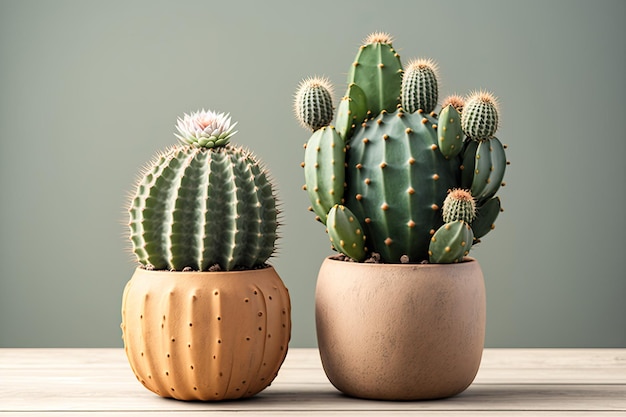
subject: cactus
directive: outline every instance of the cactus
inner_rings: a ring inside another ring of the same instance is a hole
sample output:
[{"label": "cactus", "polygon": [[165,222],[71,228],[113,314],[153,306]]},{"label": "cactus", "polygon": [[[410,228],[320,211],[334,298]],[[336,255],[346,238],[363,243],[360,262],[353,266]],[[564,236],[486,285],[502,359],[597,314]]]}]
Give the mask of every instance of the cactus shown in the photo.
[{"label": "cactus", "polygon": [[[398,54],[392,45],[391,35],[375,33],[367,37],[357,54],[349,73],[347,94],[339,105],[336,119],[314,132],[306,146],[304,167],[306,184],[313,210],[327,227],[335,249],[357,261],[362,261],[364,255],[360,250],[355,254],[336,242],[356,227],[367,237],[363,243],[370,254],[377,252],[385,263],[418,262],[450,263],[460,261],[479,240],[490,231],[500,210],[500,199],[495,195],[501,185],[506,165],[505,146],[494,136],[499,122],[497,101],[491,94],[483,91],[472,94],[466,99],[456,95],[445,98],[439,115],[435,112],[439,95],[437,67],[432,59],[412,60],[404,71]],[[347,214],[355,220],[338,228],[335,218]],[[447,197],[455,199],[441,210]],[[330,212],[333,218],[333,225],[328,223]]]},{"label": "cactus", "polygon": [[325,224],[328,212],[334,205],[340,203],[343,195],[345,171],[345,156],[346,150],[344,142],[334,128],[325,126],[315,132],[307,143],[304,162],[306,186],[312,204],[311,208],[318,216],[320,221]]},{"label": "cactus", "polygon": [[379,253],[386,262],[398,263],[404,254],[413,262],[427,258],[428,246],[432,230],[438,228],[442,223],[440,208],[448,190],[456,186],[460,173],[458,160],[449,160],[438,150],[436,132],[433,126],[434,119],[424,117],[418,112],[411,114],[399,110],[393,113],[383,113],[365,123],[351,138],[346,160],[347,166],[345,198],[347,206],[363,221],[366,235],[375,237],[366,245],[373,251]]},{"label": "cactus", "polygon": [[332,88],[328,79],[319,77],[312,77],[302,81],[296,93],[294,100],[294,110],[297,118],[301,125],[314,131],[329,124],[333,117]]},{"label": "cactus", "polygon": [[180,143],[159,154],[141,176],[130,204],[130,237],[137,260],[146,267],[159,270],[189,270],[204,271],[214,268],[223,270],[248,269],[262,266],[273,253],[277,237],[278,213],[273,186],[267,173],[251,152],[227,143],[234,133],[228,115],[202,110],[178,120],[177,126]]},{"label": "cactus", "polygon": [[367,101],[366,107],[373,116],[384,110],[394,111],[399,103],[402,79],[402,67],[399,56],[392,46],[392,39],[388,34],[378,32],[370,34],[362,45],[350,70],[348,78],[348,85],[357,84],[363,91]]},{"label": "cactus", "polygon": [[463,221],[468,224],[472,223],[476,216],[476,208],[475,201],[470,192],[462,189],[455,189],[450,191],[443,204],[442,213],[444,222],[447,223],[459,220]]},{"label": "cactus", "polygon": [[455,157],[461,152],[463,144],[464,135],[462,130],[460,113],[452,103],[442,108],[439,116],[438,135],[438,143],[441,153],[447,158]]},{"label": "cactus", "polygon": [[327,229],[333,246],[353,259],[360,261],[364,260],[366,255],[367,249],[365,246],[366,236],[363,234],[362,227],[352,212],[344,206],[340,205],[335,205],[330,211],[328,215]]},{"label": "cactus", "polygon": [[490,139],[495,133],[499,125],[498,106],[497,101],[493,95],[487,92],[481,91],[472,93],[466,102],[463,108],[462,127],[467,136],[472,139],[477,140]]},{"label": "cactus", "polygon": [[402,78],[402,104],[404,109],[408,112],[412,113],[421,110],[427,113],[431,112],[436,108],[438,97],[437,68],[436,64],[431,59],[420,59],[409,62]]},{"label": "cactus", "polygon": [[343,138],[349,138],[356,127],[356,124],[364,120],[367,114],[367,102],[364,91],[357,85],[352,82],[348,87],[346,94],[342,99],[338,107],[337,111],[336,128],[339,134]]},{"label": "cactus", "polygon": [[471,227],[463,221],[457,220],[443,225],[434,233],[429,246],[429,261],[432,263],[454,263],[462,261],[464,257],[468,255],[473,241],[473,233]]},{"label": "cactus", "polygon": [[493,197],[482,204],[473,222],[471,223],[475,239],[479,239],[495,228],[495,220],[502,209],[499,197]]},{"label": "cactus", "polygon": [[462,189],[453,189],[448,195],[444,201],[442,211],[445,224],[436,231],[431,239],[429,246],[429,259],[431,263],[451,263],[460,262],[469,252],[473,243],[474,236],[473,231],[469,224],[474,220],[476,213],[475,201],[470,192]]}]

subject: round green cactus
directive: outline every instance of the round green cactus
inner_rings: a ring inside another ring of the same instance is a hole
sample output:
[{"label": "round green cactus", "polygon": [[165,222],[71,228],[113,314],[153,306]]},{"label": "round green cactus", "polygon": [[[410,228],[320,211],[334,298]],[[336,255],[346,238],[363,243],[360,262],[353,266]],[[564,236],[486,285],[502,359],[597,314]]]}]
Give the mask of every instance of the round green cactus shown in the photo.
[{"label": "round green cactus", "polygon": [[295,95],[294,102],[294,109],[297,119],[301,125],[314,131],[329,124],[333,118],[332,92],[333,88],[328,79],[320,77],[311,77],[301,82]]},{"label": "round green cactus", "polygon": [[443,219],[445,223],[461,220],[469,224],[473,221],[476,216],[476,205],[474,199],[469,191],[461,189],[452,189],[444,201],[442,210],[443,214]]},{"label": "round green cactus", "polygon": [[491,93],[483,91],[479,91],[471,94],[466,101],[462,113],[462,126],[463,130],[468,137],[474,140],[480,140],[489,139],[493,137],[499,125],[499,114],[497,101]]},{"label": "round green cactus", "polygon": [[[211,125],[211,121],[205,119],[207,114],[216,115],[213,126],[225,117],[214,113],[198,112],[188,117],[184,124],[179,123],[180,138],[199,137],[195,143],[176,145],[158,155],[141,176],[130,204],[130,238],[138,261],[144,266],[160,270],[194,270],[205,271],[215,267],[222,270],[247,269],[261,266],[273,254],[277,237],[278,213],[273,186],[266,171],[249,151],[226,144],[218,139],[205,142],[203,134],[195,126]],[[232,137],[232,127],[223,122],[222,131],[210,131],[210,137]]]},{"label": "round green cactus", "polygon": [[411,113],[421,110],[426,113],[431,113],[437,105],[438,95],[437,66],[433,60],[429,59],[417,59],[409,62],[402,78],[402,87],[401,91],[402,97],[402,107],[407,111]]}]

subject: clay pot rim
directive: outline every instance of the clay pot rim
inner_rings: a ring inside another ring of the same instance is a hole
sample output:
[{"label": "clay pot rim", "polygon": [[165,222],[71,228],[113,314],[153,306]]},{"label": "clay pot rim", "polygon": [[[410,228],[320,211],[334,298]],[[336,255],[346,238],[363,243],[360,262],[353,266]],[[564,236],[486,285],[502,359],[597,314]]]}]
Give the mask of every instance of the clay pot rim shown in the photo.
[{"label": "clay pot rim", "polygon": [[334,255],[325,258],[325,262],[330,261],[352,266],[356,268],[364,267],[369,268],[402,268],[409,269],[420,268],[435,268],[452,267],[465,265],[469,265],[473,263],[478,262],[475,258],[467,256],[461,263],[429,263],[425,264],[419,263],[408,263],[404,264],[400,263],[371,263],[359,262],[345,261],[334,259]]},{"label": "clay pot rim", "polygon": [[267,266],[262,268],[250,269],[234,270],[226,271],[222,270],[218,271],[199,271],[195,270],[187,271],[163,270],[149,270],[139,266],[135,267],[135,272],[145,273],[152,275],[173,275],[177,276],[188,275],[205,275],[209,276],[228,275],[250,275],[262,272],[275,270],[272,265],[267,264]]}]

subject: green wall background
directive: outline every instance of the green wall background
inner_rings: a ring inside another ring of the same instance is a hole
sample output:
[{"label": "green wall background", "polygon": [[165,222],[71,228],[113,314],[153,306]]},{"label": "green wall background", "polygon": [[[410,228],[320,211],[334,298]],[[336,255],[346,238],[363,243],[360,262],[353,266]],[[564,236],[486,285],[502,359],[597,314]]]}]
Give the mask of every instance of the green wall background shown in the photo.
[{"label": "green wall background", "polygon": [[229,112],[239,123],[236,142],[252,148],[274,173],[284,210],[280,256],[272,261],[290,289],[293,306],[292,347],[315,347],[314,292],[317,269],[330,250],[326,235],[308,211],[300,163],[308,133],[299,127],[291,111],[293,93],[300,79],[314,74],[327,76],[341,86],[362,39],[372,31],[390,31],[404,62],[413,57],[428,56],[440,63],[443,95],[486,87],[500,97],[502,112],[501,138],[509,145],[508,185],[500,193],[505,210],[492,234],[473,253],[484,269],[488,295],[487,347],[626,347],[626,274],[622,263],[626,251],[624,98],[626,94],[626,1],[392,1],[382,7],[380,1],[159,1],[0,0],[0,347],[122,347],[119,325],[122,289],[135,267],[125,238],[126,198],[139,170],[158,151],[173,143],[176,116],[204,107]]}]

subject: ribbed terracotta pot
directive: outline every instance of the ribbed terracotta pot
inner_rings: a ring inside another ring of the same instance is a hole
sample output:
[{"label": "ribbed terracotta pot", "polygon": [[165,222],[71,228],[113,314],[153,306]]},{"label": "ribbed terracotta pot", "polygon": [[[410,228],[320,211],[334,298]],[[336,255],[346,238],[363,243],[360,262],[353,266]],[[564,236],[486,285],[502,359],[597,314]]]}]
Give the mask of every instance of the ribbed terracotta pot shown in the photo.
[{"label": "ribbed terracotta pot", "polygon": [[316,320],[318,345],[324,370],[331,383],[339,390],[348,395],[362,398],[386,400],[417,400],[449,397],[464,391],[474,380],[480,364],[484,343],[486,316],[486,304],[483,274],[477,261],[470,258],[459,264],[433,265],[369,264],[338,261],[328,258],[323,263],[319,273],[316,290]]},{"label": "ribbed terracotta pot", "polygon": [[267,387],[275,377],[286,356],[291,329],[290,314],[290,299],[287,289],[273,267],[263,269],[231,272],[183,272],[149,271],[138,268],[124,290],[122,309],[122,328],[126,354],[137,379],[148,389],[163,397],[171,397],[182,400],[196,400],[209,401],[235,399],[252,396]]}]

